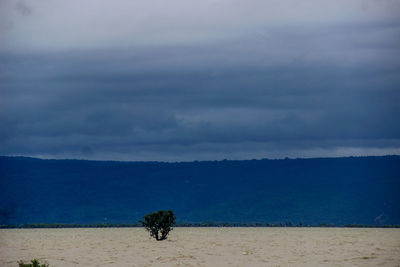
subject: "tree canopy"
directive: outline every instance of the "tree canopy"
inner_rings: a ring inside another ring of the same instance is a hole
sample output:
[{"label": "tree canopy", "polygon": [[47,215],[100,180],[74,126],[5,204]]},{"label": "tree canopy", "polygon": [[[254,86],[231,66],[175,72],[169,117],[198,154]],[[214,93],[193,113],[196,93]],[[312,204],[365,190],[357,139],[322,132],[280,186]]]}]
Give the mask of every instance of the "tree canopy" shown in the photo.
[{"label": "tree canopy", "polygon": [[158,241],[165,240],[175,224],[175,220],[176,218],[174,214],[171,210],[159,210],[161,211],[151,213],[143,216],[144,220],[139,221],[146,230],[150,232],[150,236],[155,238]]}]

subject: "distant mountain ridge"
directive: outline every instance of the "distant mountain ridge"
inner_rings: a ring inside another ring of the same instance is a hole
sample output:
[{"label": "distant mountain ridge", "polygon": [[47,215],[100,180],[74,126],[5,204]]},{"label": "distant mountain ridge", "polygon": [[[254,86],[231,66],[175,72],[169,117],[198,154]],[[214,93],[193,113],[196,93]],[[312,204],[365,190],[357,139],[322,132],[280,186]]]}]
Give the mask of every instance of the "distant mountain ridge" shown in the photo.
[{"label": "distant mountain ridge", "polygon": [[277,223],[312,224],[326,223],[339,225],[348,224],[400,224],[400,156],[324,158],[271,160],[206,161],[184,162],[179,163],[145,162],[94,161],[86,160],[47,160],[23,157],[9,157],[1,156],[0,161],[0,224],[47,223],[77,223],[82,224],[105,223],[134,223],[146,213],[161,209],[173,209],[179,222]]}]

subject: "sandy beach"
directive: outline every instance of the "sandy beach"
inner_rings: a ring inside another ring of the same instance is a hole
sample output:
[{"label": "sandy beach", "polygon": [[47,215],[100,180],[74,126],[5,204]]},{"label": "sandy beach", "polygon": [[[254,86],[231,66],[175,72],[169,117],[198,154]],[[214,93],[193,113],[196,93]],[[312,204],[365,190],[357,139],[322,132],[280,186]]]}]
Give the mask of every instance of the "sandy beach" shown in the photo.
[{"label": "sandy beach", "polygon": [[169,240],[158,242],[151,238],[143,228],[77,228],[73,229],[0,229],[0,266],[6,267],[17,266],[17,261],[22,259],[26,261],[36,258],[55,267],[62,266],[400,266],[400,229],[350,228],[176,228],[170,233]]}]

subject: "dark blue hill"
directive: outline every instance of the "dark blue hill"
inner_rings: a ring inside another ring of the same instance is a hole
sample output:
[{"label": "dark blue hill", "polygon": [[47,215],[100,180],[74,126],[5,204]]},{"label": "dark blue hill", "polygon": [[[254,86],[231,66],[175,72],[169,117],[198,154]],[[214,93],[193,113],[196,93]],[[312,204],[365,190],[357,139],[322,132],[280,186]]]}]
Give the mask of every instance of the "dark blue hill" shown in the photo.
[{"label": "dark blue hill", "polygon": [[45,160],[21,157],[0,157],[0,224],[41,223],[129,223],[136,222],[143,214],[160,209],[174,209],[180,222],[200,222],[204,221],[242,223],[275,223],[286,222],[312,224],[326,223],[339,224],[400,224],[400,156],[384,156],[382,157],[357,157],[273,160],[219,161],[176,163],[144,162],[124,162],[69,160]]}]

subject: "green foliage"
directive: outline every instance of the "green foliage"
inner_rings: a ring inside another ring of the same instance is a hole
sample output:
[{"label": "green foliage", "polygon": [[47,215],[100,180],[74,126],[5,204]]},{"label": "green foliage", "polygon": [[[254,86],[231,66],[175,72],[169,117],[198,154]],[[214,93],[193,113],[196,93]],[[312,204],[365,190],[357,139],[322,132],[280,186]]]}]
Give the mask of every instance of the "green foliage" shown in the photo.
[{"label": "green foliage", "polygon": [[19,265],[17,266],[22,267],[49,267],[49,265],[44,263],[40,263],[37,259],[33,259],[32,261],[31,259],[31,263],[24,263],[22,260],[18,262]]},{"label": "green foliage", "polygon": [[157,212],[153,212],[142,217],[145,219],[139,221],[146,230],[150,232],[150,236],[155,238],[158,242],[159,241],[167,239],[167,236],[172,229],[175,224],[175,220],[176,218],[172,211],[171,210],[165,211],[161,210]]}]

